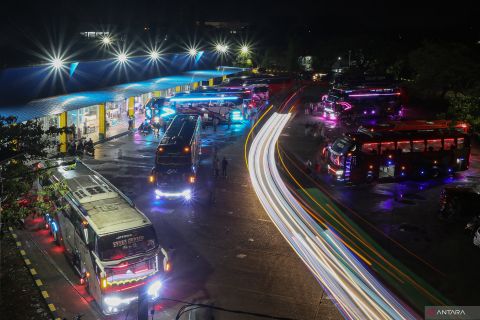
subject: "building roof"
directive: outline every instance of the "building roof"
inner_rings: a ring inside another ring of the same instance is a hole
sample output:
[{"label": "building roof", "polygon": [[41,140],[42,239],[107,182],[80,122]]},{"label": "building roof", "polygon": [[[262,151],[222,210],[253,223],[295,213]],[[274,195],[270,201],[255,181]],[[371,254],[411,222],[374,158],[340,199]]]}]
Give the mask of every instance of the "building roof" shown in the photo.
[{"label": "building roof", "polygon": [[239,68],[226,68],[223,70],[209,70],[189,71],[179,75],[161,77],[143,81],[127,83],[113,86],[94,91],[86,91],[34,100],[24,105],[10,106],[0,107],[0,115],[7,116],[16,116],[18,121],[21,122],[38,118],[48,115],[59,114],[65,111],[73,110],[106,102],[123,100],[129,97],[136,96],[154,91],[163,90],[192,83],[226,75],[237,73],[243,70]]}]

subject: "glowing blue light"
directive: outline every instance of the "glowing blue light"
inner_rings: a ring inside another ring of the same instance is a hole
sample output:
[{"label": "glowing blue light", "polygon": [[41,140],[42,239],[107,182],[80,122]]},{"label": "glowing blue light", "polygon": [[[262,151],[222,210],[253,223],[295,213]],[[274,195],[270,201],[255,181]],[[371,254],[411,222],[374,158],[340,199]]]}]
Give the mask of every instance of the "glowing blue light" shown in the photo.
[{"label": "glowing blue light", "polygon": [[196,98],[171,98],[170,101],[173,102],[180,102],[193,101],[191,102],[200,101],[215,101],[232,100],[236,100],[240,98],[236,97],[198,97]]},{"label": "glowing blue light", "polygon": [[51,224],[52,228],[52,230],[56,233],[58,231],[58,227],[55,221],[54,220]]},{"label": "glowing blue light", "polygon": [[239,110],[235,110],[231,112],[231,119],[234,121],[239,121],[243,120],[243,117],[240,111]]},{"label": "glowing blue light", "polygon": [[70,77],[72,77],[75,71],[79,64],[79,62],[73,62],[75,63],[71,63],[70,68]]},{"label": "glowing blue light", "polygon": [[162,110],[162,114],[161,112],[160,117],[167,117],[172,115],[176,113],[177,112],[173,109],[169,107],[163,107]]},{"label": "glowing blue light", "polygon": [[424,173],[423,169],[421,172],[420,170],[420,174],[423,175]]}]

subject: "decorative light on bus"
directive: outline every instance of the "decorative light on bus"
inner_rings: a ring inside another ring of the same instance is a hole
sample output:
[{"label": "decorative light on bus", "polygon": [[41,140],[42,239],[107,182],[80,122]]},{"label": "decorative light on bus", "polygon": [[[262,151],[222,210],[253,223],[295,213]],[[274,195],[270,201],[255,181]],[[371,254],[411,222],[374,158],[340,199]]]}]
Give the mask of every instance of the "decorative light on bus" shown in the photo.
[{"label": "decorative light on bus", "polygon": [[159,147],[158,150],[158,152],[163,152],[164,150],[164,148],[163,147]]},{"label": "decorative light on bus", "polygon": [[367,97],[384,96],[398,96],[402,94],[400,93],[396,92],[398,93],[375,93],[357,94],[353,94],[347,95],[350,97]]},{"label": "decorative light on bus", "polygon": [[186,146],[186,148],[185,146],[183,150],[186,154],[187,153],[190,151],[190,147]]},{"label": "decorative light on bus", "polygon": [[160,114],[160,118],[161,116],[162,118],[170,116],[176,113],[177,112],[173,109],[169,107],[163,107],[162,110],[162,114]]},{"label": "decorative light on bus", "polygon": [[102,284],[102,288],[107,288],[107,282],[106,278],[103,278],[101,284]]},{"label": "decorative light on bus", "polygon": [[156,180],[155,179],[154,175],[150,175],[149,178],[149,182],[152,183]]},{"label": "decorative light on bus", "polygon": [[189,101],[187,102],[206,101],[213,101],[232,100],[238,100],[239,98],[240,97],[235,97],[231,96],[233,97],[206,97],[186,98],[171,98],[170,101],[173,102],[184,102]]},{"label": "decorative light on bus", "polygon": [[171,266],[170,262],[167,262],[165,265],[164,270],[165,272],[169,272],[171,270]]},{"label": "decorative light on bus", "polygon": [[235,110],[231,112],[231,117],[233,121],[239,121],[243,120],[243,117],[240,111],[239,110]]},{"label": "decorative light on bus", "polygon": [[189,179],[189,183],[193,184],[194,182],[195,184],[195,179],[196,181],[195,176],[190,176]]}]

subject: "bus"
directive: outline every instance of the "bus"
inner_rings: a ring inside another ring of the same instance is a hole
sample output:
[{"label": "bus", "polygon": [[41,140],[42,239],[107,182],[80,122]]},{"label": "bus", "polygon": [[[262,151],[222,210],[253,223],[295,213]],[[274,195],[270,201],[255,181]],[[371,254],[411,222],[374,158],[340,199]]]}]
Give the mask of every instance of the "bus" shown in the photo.
[{"label": "bus", "polygon": [[145,106],[145,119],[151,123],[157,123],[161,121],[159,120],[165,121],[169,121],[175,116],[176,112],[175,108],[171,106],[168,98],[160,97],[152,97]]},{"label": "bus", "polygon": [[205,124],[210,123],[215,119],[219,120],[219,122],[226,122],[235,123],[243,121],[246,118],[248,106],[250,100],[246,99],[243,93],[231,92],[187,92],[183,93],[180,93],[169,99],[170,105],[177,113],[201,115]]},{"label": "bus", "polygon": [[[244,86],[259,85],[267,86],[268,88],[269,95],[275,94],[283,90],[286,90],[292,88],[294,83],[292,78],[284,76],[264,75],[259,75],[257,76],[245,77],[229,78],[221,85],[226,86]],[[259,89],[260,91],[265,89]]]},{"label": "bus", "polygon": [[87,291],[95,300],[104,314],[112,314],[124,311],[133,303],[138,300],[140,294],[146,294],[153,298],[158,297],[167,271],[171,270],[167,252],[159,245],[153,225],[147,217],[135,207],[132,201],[103,177],[85,164],[79,161],[72,167],[59,166],[55,169],[50,179],[39,182],[41,189],[49,184],[63,181],[68,191],[64,196],[58,195],[55,202],[60,212],[45,215],[46,224],[57,243],[65,248],[65,254],[80,279],[80,283],[85,285]]},{"label": "bus", "polygon": [[390,180],[395,179],[436,177],[442,174],[453,174],[454,172],[467,170],[469,166],[470,146],[470,140],[465,128],[466,123],[453,124],[443,121],[423,121],[417,120],[410,123],[397,122],[389,125],[372,127],[360,127],[357,132],[350,133],[336,140],[329,146],[322,151],[326,160],[328,172],[335,180],[354,183],[369,182],[375,180]]},{"label": "bus", "polygon": [[381,86],[375,85],[342,85],[331,88],[327,94],[322,97],[321,107],[323,110],[323,117],[328,120],[334,120],[346,118],[367,117],[389,116],[394,117],[402,117],[403,113],[402,96],[402,89],[395,85],[385,85]]},{"label": "bus", "polygon": [[149,181],[155,185],[155,192],[156,198],[175,199],[182,198],[186,201],[191,200],[194,190],[201,149],[201,132],[202,122],[199,115],[180,114],[175,116],[169,125],[156,150],[155,165],[149,177]]}]

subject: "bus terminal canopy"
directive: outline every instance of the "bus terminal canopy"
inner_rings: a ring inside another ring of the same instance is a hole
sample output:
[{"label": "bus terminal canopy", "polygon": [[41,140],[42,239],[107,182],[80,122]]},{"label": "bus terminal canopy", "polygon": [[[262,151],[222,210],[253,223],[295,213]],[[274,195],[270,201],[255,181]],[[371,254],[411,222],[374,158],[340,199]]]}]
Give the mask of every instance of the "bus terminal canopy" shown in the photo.
[{"label": "bus terminal canopy", "polygon": [[151,92],[158,91],[185,85],[196,82],[206,81],[212,78],[220,77],[244,71],[239,68],[226,68],[223,70],[212,70],[190,71],[184,73],[180,75],[161,77],[148,80],[117,85],[94,91],[86,91],[34,100],[23,105],[11,106],[0,106],[0,116],[15,116],[19,122],[36,119],[48,115],[59,114],[63,112],[99,104],[107,102],[123,100],[132,97]]}]

